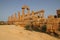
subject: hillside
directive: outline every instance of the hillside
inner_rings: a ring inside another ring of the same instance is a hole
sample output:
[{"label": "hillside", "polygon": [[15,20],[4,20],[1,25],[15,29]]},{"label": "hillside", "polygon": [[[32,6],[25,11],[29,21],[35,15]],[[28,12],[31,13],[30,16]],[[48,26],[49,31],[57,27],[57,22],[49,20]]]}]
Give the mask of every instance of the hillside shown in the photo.
[{"label": "hillside", "polygon": [[13,25],[0,25],[0,40],[60,40],[60,39],[56,38],[44,33],[32,31],[24,30],[24,28],[19,26]]}]

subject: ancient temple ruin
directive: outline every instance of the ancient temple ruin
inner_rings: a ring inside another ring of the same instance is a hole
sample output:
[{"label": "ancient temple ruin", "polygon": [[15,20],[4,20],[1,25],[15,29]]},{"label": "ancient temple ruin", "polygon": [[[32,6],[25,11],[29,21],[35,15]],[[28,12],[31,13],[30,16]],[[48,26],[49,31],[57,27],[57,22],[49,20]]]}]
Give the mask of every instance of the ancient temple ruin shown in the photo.
[{"label": "ancient temple ruin", "polygon": [[[47,28],[47,33],[49,31],[53,31],[51,30],[56,31],[58,29],[60,24],[59,25],[60,21],[60,16],[59,18],[60,14],[60,10],[57,10],[57,15],[56,16],[52,15],[49,15],[48,18],[45,18],[44,16],[44,12],[46,11],[42,10],[35,12],[34,11],[30,12],[30,10],[29,6],[25,5],[23,5],[21,9],[22,9],[22,16],[19,11],[17,14],[19,15],[17,17],[16,13],[11,16],[8,17],[8,24],[12,24],[24,26],[27,24],[31,24],[32,22],[33,25],[41,27],[45,24],[46,24]],[[27,11],[26,15],[25,13],[25,8]]]}]

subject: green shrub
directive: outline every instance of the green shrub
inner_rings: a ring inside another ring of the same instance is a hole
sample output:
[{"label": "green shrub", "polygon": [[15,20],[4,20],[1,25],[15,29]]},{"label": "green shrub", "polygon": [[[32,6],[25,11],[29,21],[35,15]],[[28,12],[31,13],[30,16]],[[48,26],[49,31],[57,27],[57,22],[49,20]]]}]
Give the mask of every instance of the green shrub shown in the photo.
[{"label": "green shrub", "polygon": [[32,27],[30,25],[26,25],[25,28],[27,30],[32,30]]},{"label": "green shrub", "polygon": [[38,27],[34,27],[34,29],[32,30],[39,32],[40,32],[40,29]]},{"label": "green shrub", "polygon": [[39,32],[41,32],[39,31],[46,32],[46,28],[47,30],[46,25],[43,25],[41,28],[41,30],[39,29],[40,27],[32,25],[26,25],[25,28],[26,30],[30,30],[33,31],[31,30]]},{"label": "green shrub", "polygon": [[46,32],[47,28],[46,25],[43,25],[41,29],[42,32]]},{"label": "green shrub", "polygon": [[39,32],[40,31],[38,27],[33,25],[26,25],[25,28],[27,30],[35,31]]},{"label": "green shrub", "polygon": [[29,25],[26,25],[25,28],[27,31],[29,29]]},{"label": "green shrub", "polygon": [[60,27],[59,26],[58,31],[60,31]]},{"label": "green shrub", "polygon": [[59,25],[58,31],[60,31],[60,22]]}]

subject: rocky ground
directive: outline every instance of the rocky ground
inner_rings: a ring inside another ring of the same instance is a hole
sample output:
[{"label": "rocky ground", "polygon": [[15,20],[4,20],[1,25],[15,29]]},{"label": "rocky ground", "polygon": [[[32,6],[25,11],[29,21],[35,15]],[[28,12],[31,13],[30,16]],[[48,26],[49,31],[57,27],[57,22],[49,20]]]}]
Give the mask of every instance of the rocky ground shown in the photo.
[{"label": "rocky ground", "polygon": [[44,33],[32,31],[24,30],[24,28],[19,26],[13,25],[0,25],[0,40],[60,40],[60,39],[57,38]]}]

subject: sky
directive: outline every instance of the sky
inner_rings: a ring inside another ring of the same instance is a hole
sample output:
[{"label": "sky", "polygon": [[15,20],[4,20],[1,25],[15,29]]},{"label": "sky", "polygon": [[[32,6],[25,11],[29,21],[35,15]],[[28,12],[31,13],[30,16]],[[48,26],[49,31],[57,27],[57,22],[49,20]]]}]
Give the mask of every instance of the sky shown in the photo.
[{"label": "sky", "polygon": [[10,16],[14,14],[15,12],[17,15],[18,11],[21,13],[22,9],[21,9],[23,5],[28,5],[30,7],[30,11],[32,11],[33,9],[34,12],[39,11],[43,9],[45,12],[44,14],[46,14],[43,16],[47,17],[49,15],[56,15],[56,10],[59,9],[60,9],[60,0],[0,0],[0,21],[7,21],[8,20],[8,16]]}]

